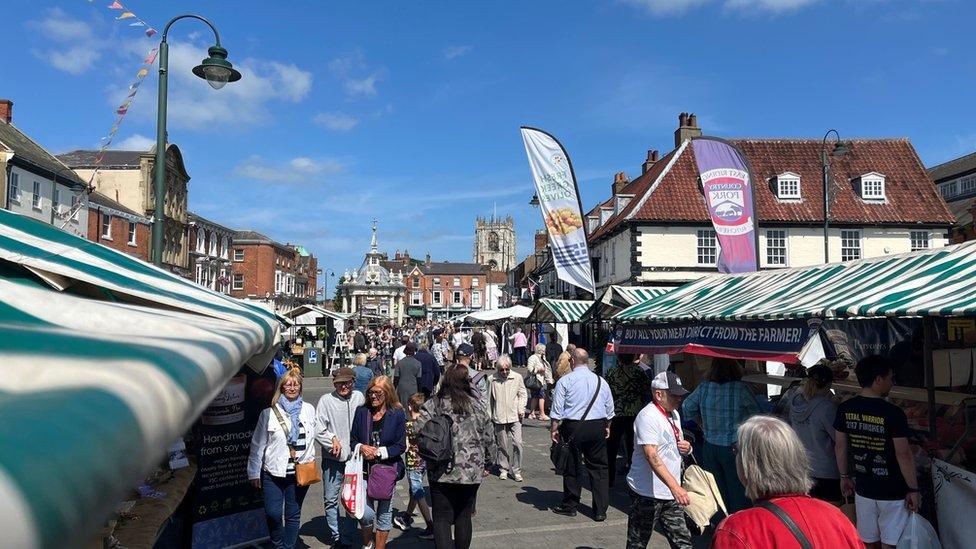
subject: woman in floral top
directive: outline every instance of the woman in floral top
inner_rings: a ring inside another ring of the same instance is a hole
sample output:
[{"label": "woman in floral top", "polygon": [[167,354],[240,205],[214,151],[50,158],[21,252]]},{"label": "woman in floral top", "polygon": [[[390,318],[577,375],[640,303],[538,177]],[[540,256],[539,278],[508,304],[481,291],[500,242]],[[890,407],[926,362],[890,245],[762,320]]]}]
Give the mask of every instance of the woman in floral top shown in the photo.
[{"label": "woman in floral top", "polygon": [[427,491],[423,483],[423,478],[426,471],[426,466],[423,460],[419,455],[416,438],[417,432],[415,424],[425,400],[423,393],[416,393],[408,399],[408,418],[406,424],[407,448],[405,455],[410,494],[410,499],[407,510],[393,519],[393,524],[405,532],[411,526],[414,509],[419,508],[427,526],[419,535],[419,539],[433,539],[431,511],[426,501]]}]

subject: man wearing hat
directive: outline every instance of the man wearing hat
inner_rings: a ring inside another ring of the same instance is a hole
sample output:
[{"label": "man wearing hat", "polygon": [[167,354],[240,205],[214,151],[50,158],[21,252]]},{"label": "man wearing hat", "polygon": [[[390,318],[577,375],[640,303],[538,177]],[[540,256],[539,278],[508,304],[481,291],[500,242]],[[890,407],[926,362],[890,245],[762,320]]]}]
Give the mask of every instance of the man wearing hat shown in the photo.
[{"label": "man wearing hat", "polygon": [[334,390],[320,398],[316,408],[317,434],[316,439],[321,446],[325,514],[329,532],[327,534],[334,545],[339,545],[340,539],[338,517],[339,496],[346,462],[351,455],[350,437],[353,418],[357,407],[364,404],[365,398],[361,392],[353,390],[355,379],[355,373],[351,368],[343,367],[336,371],[333,377]]},{"label": "man wearing hat", "polygon": [[672,546],[681,549],[691,549],[691,535],[686,524],[682,507],[691,503],[688,494],[681,486],[681,456],[690,454],[693,448],[683,437],[678,409],[684,396],[688,393],[675,373],[666,371],[657,374],[652,381],[652,401],[639,412],[635,420],[635,444],[631,468],[627,476],[627,481],[634,497],[628,518],[627,549],[645,548],[658,522]]}]

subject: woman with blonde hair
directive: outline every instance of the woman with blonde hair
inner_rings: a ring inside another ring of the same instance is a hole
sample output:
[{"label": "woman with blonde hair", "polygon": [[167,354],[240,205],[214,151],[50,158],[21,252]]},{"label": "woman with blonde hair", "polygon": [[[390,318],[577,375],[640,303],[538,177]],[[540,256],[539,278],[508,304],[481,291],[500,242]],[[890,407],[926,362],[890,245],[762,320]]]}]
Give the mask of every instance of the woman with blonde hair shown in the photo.
[{"label": "woman with blonde hair", "polygon": [[558,358],[556,364],[556,380],[568,374],[572,371],[572,353],[568,350],[561,353]]},{"label": "woman with blonde hair", "polygon": [[371,368],[367,367],[367,355],[364,353],[360,353],[354,356],[352,363],[353,365],[352,369],[355,375],[354,390],[358,391],[364,394],[370,381],[372,380],[375,374]]},{"label": "woman with blonde hair", "polygon": [[853,524],[837,507],[806,494],[813,484],[809,476],[810,466],[806,450],[794,431],[783,420],[770,416],[754,416],[742,423],[737,431],[738,444],[735,459],[737,475],[745,487],[746,495],[755,502],[756,507],[734,513],[719,524],[712,543],[713,548],[773,547],[802,546],[822,548],[860,548],[864,547]]},{"label": "woman with blonde hair", "polygon": [[545,411],[545,398],[547,387],[551,386],[554,382],[552,369],[545,356],[545,344],[536,344],[534,354],[528,359],[527,372],[530,376],[533,374],[538,382],[535,386],[529,390],[529,408],[530,412],[529,417],[535,419],[539,419],[543,421],[550,421]]},{"label": "woman with blonde hair", "polygon": [[316,410],[311,404],[303,402],[301,395],[303,382],[299,368],[292,368],[285,372],[279,380],[270,406],[260,413],[252,437],[247,469],[248,477],[254,487],[263,491],[265,510],[272,545],[276,548],[291,549],[297,544],[301,515],[301,507],[308,487],[296,485],[295,464],[315,461],[315,445],[311,442],[316,433]]},{"label": "woman with blonde hair", "polygon": [[392,504],[395,497],[396,482],[405,475],[405,467],[401,457],[406,449],[406,416],[390,378],[384,375],[373,378],[367,387],[365,404],[355,410],[350,440],[353,447],[357,446],[364,459],[363,471],[366,482],[367,498],[366,512],[360,522],[364,547],[384,549],[392,526]]}]

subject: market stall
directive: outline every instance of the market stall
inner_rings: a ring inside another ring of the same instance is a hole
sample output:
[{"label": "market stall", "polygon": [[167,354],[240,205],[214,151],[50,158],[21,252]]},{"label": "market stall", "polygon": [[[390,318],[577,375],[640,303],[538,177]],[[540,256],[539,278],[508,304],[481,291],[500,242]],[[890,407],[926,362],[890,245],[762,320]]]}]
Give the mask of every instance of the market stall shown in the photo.
[{"label": "market stall", "polygon": [[[581,344],[580,337],[583,320],[586,314],[594,306],[594,300],[577,300],[542,298],[536,302],[527,320],[537,326],[537,333],[542,334],[556,332],[559,336],[559,341],[565,349],[570,340],[570,328],[574,330],[574,343]],[[552,325],[549,330],[543,329],[543,324]]]},{"label": "market stall", "polygon": [[158,464],[170,445],[183,434],[245,363],[263,371],[280,340],[280,319],[268,311],[212,291],[116,251],[23,216],[0,210],[0,356],[7,370],[0,378],[0,473],[0,529],[7,547],[74,547],[99,528],[120,500]]},{"label": "market stall", "polygon": [[592,304],[591,308],[583,315],[583,320],[599,319],[604,320],[609,319],[627,307],[650,300],[671,291],[673,287],[630,286],[610,285],[603,292]]}]

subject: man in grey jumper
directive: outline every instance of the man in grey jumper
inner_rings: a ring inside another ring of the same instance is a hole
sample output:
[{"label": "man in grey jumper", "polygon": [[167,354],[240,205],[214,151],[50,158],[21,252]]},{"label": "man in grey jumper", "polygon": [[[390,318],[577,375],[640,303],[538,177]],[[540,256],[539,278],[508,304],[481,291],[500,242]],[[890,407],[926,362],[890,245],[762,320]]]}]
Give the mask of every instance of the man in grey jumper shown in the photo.
[{"label": "man in grey jumper", "polygon": [[340,540],[338,520],[338,506],[345,465],[351,454],[350,437],[352,422],[357,407],[364,404],[365,398],[361,392],[353,390],[355,374],[351,368],[344,367],[339,369],[333,377],[335,390],[322,396],[316,407],[316,416],[317,428],[316,439],[322,447],[322,460],[325,515],[332,543],[338,545]]}]

